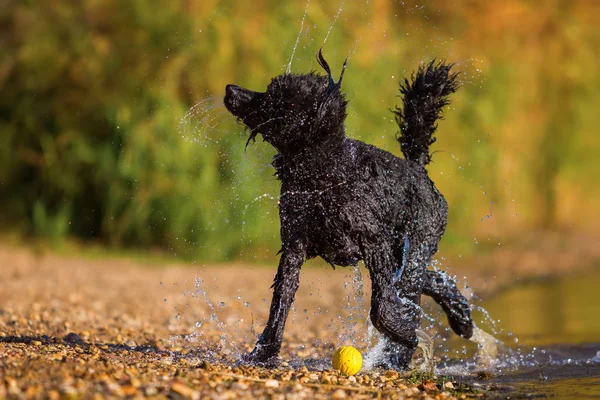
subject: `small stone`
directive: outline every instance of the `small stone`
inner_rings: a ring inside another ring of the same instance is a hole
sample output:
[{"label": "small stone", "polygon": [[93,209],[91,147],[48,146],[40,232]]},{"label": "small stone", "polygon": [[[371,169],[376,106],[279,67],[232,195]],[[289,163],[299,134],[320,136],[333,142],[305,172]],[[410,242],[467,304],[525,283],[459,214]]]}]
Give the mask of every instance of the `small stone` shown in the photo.
[{"label": "small stone", "polygon": [[125,385],[121,386],[121,390],[125,396],[132,396],[136,394],[137,393],[137,389],[135,386],[128,384],[130,385]]},{"label": "small stone", "polygon": [[123,384],[132,386],[137,389],[139,389],[142,383],[139,379],[135,378],[130,378],[129,382],[128,383],[125,379],[123,383]]},{"label": "small stone", "polygon": [[29,399],[30,399],[35,397],[38,391],[38,389],[34,386],[30,386],[26,389],[25,393],[25,397]]},{"label": "small stone", "polygon": [[11,377],[7,377],[5,378],[6,386],[10,389],[18,388],[17,380]]},{"label": "small stone", "polygon": [[332,395],[332,399],[345,399],[347,396],[344,390],[340,389],[337,389]]},{"label": "small stone", "polygon": [[246,383],[237,381],[239,382],[234,382],[231,387],[233,389],[240,390],[244,391],[248,389],[249,386]]},{"label": "small stone", "polygon": [[214,369],[214,368],[211,363],[207,362],[209,361],[203,360],[199,367],[207,371],[213,371]]},{"label": "small stone", "polygon": [[449,382],[445,382],[443,386],[445,387],[443,388],[449,389],[453,389],[455,388],[452,382],[448,381]]},{"label": "small stone", "polygon": [[426,390],[433,391],[437,391],[439,390],[435,382],[431,381],[427,381],[422,383],[421,388]]},{"label": "small stone", "polygon": [[385,377],[389,379],[396,379],[399,377],[399,373],[397,371],[391,370],[389,370],[385,372]]},{"label": "small stone", "polygon": [[279,383],[278,381],[273,379],[268,379],[270,380],[265,381],[265,387],[270,388],[277,388],[279,387]]},{"label": "small stone", "polygon": [[171,386],[171,392],[176,393],[186,398],[188,398],[195,399],[200,397],[198,392],[197,392],[192,388],[179,381],[175,381]]},{"label": "small stone", "polygon": [[153,386],[149,386],[144,389],[145,396],[153,396],[157,394],[158,392],[157,388]]},{"label": "small stone", "polygon": [[286,382],[290,381],[292,376],[291,371],[290,373],[286,373],[281,376],[280,379],[281,381]]},{"label": "small stone", "polygon": [[229,390],[221,393],[217,398],[220,400],[233,400],[238,398],[239,397],[237,393],[233,391]]},{"label": "small stone", "polygon": [[414,396],[420,394],[420,391],[418,387],[414,386],[407,388],[406,391],[407,395],[412,396]]},{"label": "small stone", "polygon": [[68,384],[64,384],[60,385],[60,391],[61,391],[63,395],[75,397],[77,394],[77,389],[74,387]]},{"label": "small stone", "polygon": [[35,340],[31,341],[31,344],[35,346],[41,346],[42,344],[42,342],[38,340]]},{"label": "small stone", "polygon": [[80,336],[75,333],[71,332],[65,336],[64,339],[65,342],[75,344],[82,343],[83,341]]}]

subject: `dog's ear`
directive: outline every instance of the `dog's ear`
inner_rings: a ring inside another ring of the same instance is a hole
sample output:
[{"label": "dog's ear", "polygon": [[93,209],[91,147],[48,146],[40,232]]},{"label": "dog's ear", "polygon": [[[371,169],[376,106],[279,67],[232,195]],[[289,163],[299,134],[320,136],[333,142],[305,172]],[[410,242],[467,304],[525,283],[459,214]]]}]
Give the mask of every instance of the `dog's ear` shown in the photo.
[{"label": "dog's ear", "polygon": [[320,66],[327,72],[329,79],[329,86],[328,90],[333,90],[334,88],[341,89],[341,84],[344,73],[346,69],[347,65],[348,57],[344,62],[341,73],[340,72],[340,77],[337,83],[334,83],[330,68],[324,57],[322,53],[322,46],[317,55],[317,60]]},{"label": "dog's ear", "polygon": [[322,53],[322,47],[321,47],[317,55],[317,61],[322,68],[327,72],[329,79],[329,85],[331,88],[334,84],[330,68],[324,57]]}]

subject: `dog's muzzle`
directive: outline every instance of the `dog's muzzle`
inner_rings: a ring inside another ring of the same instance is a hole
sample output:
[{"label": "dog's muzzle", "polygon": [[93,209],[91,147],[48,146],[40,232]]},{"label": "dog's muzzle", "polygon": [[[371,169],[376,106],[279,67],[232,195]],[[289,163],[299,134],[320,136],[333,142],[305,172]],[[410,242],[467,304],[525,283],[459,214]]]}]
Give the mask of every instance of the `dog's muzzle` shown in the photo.
[{"label": "dog's muzzle", "polygon": [[234,115],[239,117],[243,117],[244,111],[248,106],[256,97],[258,93],[250,90],[245,89],[233,84],[228,84],[226,87],[225,94],[224,103],[227,109]]}]

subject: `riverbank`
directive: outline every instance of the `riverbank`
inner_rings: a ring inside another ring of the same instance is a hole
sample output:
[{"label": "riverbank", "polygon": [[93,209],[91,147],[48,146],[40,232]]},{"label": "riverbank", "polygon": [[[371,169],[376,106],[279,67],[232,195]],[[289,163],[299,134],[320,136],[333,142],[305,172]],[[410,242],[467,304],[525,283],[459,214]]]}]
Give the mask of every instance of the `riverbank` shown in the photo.
[{"label": "riverbank", "polygon": [[[363,351],[368,340],[361,331],[369,306],[369,279],[350,269],[332,269],[313,264],[303,269],[295,306],[288,321],[281,355],[285,363],[277,370],[242,367],[234,362],[250,350],[267,317],[274,269],[248,264],[212,265],[192,265],[178,261],[103,257],[85,257],[23,246],[2,244],[0,248],[1,281],[0,286],[0,399],[41,396],[51,398],[88,398],[94,395],[122,397],[227,398],[285,397],[330,398],[427,398],[444,399],[479,397],[485,393],[443,378],[434,379],[375,370],[362,372],[356,377],[341,376],[324,364],[338,345],[351,343]],[[589,267],[600,260],[600,250],[593,249],[593,240],[575,236],[570,239],[558,237],[519,243],[528,251],[502,250],[474,258],[444,259],[441,264],[451,266],[451,272],[467,278],[478,294],[488,294],[517,280],[532,279]]]}]

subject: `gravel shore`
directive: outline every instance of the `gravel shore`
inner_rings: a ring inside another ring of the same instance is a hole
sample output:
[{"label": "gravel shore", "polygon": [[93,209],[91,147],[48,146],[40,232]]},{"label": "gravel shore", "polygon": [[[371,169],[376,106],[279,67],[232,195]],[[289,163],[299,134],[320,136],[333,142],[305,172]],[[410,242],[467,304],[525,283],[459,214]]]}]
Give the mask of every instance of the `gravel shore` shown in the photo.
[{"label": "gravel shore", "polygon": [[367,315],[368,299],[357,303],[354,297],[362,295],[353,281],[357,278],[349,271],[332,271],[317,267],[304,269],[295,309],[288,323],[282,353],[283,365],[273,370],[245,366],[237,362],[241,354],[250,350],[268,312],[273,269],[238,265],[218,266],[152,265],[124,260],[93,260],[61,256],[51,253],[37,254],[28,249],[0,247],[0,263],[2,274],[0,285],[0,399],[43,398],[101,398],[105,397],[198,398],[228,399],[233,398],[415,398],[450,399],[477,396],[471,393],[461,393],[456,382],[427,379],[415,379],[414,375],[378,370],[347,376],[334,371],[327,363],[336,345],[357,343],[352,336],[353,320]]},{"label": "gravel shore", "polygon": [[[363,331],[369,303],[369,280],[348,269],[334,270],[312,266],[303,269],[300,289],[287,325],[281,355],[284,363],[273,371],[239,364],[240,356],[251,349],[268,315],[274,268],[239,265],[196,266],[183,264],[159,265],[149,262],[62,256],[17,246],[0,245],[0,399],[43,398],[102,398],[107,397],[198,398],[415,398],[448,399],[486,396],[456,382],[380,370],[365,371],[351,377],[333,371],[328,360],[337,346],[351,344],[363,351],[370,339],[357,331]],[[539,254],[556,259],[556,247],[547,246],[548,251],[529,257],[532,268],[519,270],[522,276],[536,276],[544,262]],[[480,290],[491,290],[486,279],[497,275],[489,265],[469,282]],[[514,279],[514,263],[527,264],[513,257],[489,258]],[[598,251],[583,253],[574,248],[593,262],[598,259]],[[565,255],[557,265],[573,266]],[[494,287],[505,283],[499,274]]]}]

